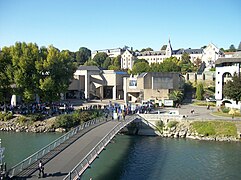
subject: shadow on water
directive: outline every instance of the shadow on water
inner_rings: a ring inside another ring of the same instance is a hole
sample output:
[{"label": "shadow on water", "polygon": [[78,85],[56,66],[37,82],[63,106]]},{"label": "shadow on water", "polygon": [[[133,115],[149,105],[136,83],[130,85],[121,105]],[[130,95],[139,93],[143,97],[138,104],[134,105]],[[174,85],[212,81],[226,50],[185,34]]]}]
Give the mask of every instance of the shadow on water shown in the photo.
[{"label": "shadow on water", "polygon": [[150,167],[156,167],[158,163],[158,173],[161,173],[162,169],[162,166],[165,166],[165,160],[168,155],[168,151],[160,151],[161,155],[157,157],[153,156],[152,152],[159,150],[151,147],[154,147],[149,143],[155,143],[156,139],[161,137],[139,136],[119,135],[114,139],[114,143],[109,144],[107,147],[93,163],[90,168],[85,171],[81,178],[83,180],[89,180],[90,178],[95,179],[101,180],[112,179],[118,180],[119,179],[126,179],[127,176],[130,179],[144,179],[148,179],[150,173],[151,174],[156,173],[154,168]]}]

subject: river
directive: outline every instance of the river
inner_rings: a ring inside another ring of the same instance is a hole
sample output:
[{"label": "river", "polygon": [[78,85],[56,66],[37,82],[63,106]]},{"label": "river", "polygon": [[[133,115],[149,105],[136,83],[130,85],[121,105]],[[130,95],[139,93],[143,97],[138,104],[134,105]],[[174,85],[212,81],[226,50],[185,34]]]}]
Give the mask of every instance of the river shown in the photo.
[{"label": "river", "polygon": [[[203,141],[183,139],[173,139],[157,137],[139,136],[117,135],[114,139],[93,163],[90,168],[88,168],[81,178],[84,180],[88,180],[91,178],[94,180],[104,180],[108,179],[115,180],[132,180],[185,179],[241,179],[241,143],[233,142],[221,142]],[[60,136],[62,134],[48,133],[39,134],[31,133],[14,133],[0,132],[0,137],[2,140],[2,145],[6,148],[4,161],[8,163],[8,167],[10,167]]]}]

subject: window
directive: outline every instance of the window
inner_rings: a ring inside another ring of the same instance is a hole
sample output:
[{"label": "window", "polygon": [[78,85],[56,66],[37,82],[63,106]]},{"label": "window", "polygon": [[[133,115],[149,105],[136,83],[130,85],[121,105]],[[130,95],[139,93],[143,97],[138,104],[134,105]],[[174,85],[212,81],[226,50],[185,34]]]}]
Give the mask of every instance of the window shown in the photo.
[{"label": "window", "polygon": [[220,72],[217,73],[220,74]]},{"label": "window", "polygon": [[218,93],[219,95],[219,90]]}]

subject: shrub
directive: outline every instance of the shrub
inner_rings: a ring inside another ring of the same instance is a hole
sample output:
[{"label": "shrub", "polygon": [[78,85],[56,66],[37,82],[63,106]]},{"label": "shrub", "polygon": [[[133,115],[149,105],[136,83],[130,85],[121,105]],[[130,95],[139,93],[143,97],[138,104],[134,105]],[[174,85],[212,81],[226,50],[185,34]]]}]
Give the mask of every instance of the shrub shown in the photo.
[{"label": "shrub", "polygon": [[17,118],[17,122],[20,124],[24,124],[29,120],[24,116],[20,116]]},{"label": "shrub", "polygon": [[0,120],[2,121],[6,121],[13,118],[13,114],[10,112],[6,113],[0,113]]},{"label": "shrub", "polygon": [[230,110],[231,109],[224,106],[221,106],[221,109],[223,113],[228,113]]},{"label": "shrub", "polygon": [[158,130],[160,132],[164,131],[163,130],[164,124],[162,120],[158,121],[157,120],[156,126],[156,130]]},{"label": "shrub", "polygon": [[168,122],[167,126],[170,128],[174,127],[179,123],[176,121],[171,121],[169,122]]}]

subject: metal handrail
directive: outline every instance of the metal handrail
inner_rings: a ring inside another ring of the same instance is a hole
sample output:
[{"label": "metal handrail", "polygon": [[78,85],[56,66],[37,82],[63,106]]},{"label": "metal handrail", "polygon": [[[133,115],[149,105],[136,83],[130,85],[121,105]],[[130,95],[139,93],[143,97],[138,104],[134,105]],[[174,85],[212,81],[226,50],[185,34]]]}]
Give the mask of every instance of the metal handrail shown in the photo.
[{"label": "metal handrail", "polygon": [[19,173],[24,169],[33,163],[37,161],[52,150],[70,138],[76,134],[80,131],[84,129],[107,119],[101,117],[86,122],[76,127],[63,135],[54,141],[44,147],[38,151],[31,155],[25,159],[8,170],[8,175],[10,178],[13,177]]},{"label": "metal handrail", "polygon": [[131,116],[131,118],[129,118],[125,121],[123,121],[116,125],[107,135],[103,137],[95,147],[78,163],[68,174],[64,179],[65,180],[70,180],[74,179],[75,180],[79,179],[81,175],[89,166],[101,152],[108,144],[113,137],[124,127],[130,123],[135,119],[136,119],[136,116]]}]

